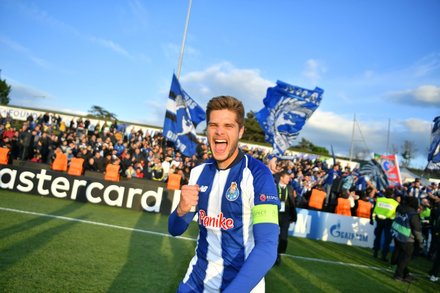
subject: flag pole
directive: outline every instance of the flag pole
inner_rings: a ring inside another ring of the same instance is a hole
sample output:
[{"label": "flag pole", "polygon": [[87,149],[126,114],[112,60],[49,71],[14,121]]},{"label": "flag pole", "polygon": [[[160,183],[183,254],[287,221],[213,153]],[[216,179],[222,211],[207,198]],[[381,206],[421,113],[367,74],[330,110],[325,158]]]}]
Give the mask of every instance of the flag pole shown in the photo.
[{"label": "flag pole", "polygon": [[356,114],[354,114],[353,120],[352,135],[350,149],[349,160],[352,161],[353,154],[354,140],[355,128],[356,118]]},{"label": "flag pole", "polygon": [[180,76],[181,68],[184,51],[185,44],[186,40],[187,31],[190,17],[192,4],[192,0],[189,0],[189,6],[188,8],[186,20],[184,32],[182,43],[180,53],[178,65],[176,76],[179,80]]}]

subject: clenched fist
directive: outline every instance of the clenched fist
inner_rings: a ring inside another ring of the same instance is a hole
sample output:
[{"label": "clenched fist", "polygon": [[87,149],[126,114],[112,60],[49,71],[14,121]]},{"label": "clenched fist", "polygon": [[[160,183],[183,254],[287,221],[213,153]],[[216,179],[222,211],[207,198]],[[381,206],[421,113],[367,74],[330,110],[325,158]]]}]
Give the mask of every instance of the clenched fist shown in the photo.
[{"label": "clenched fist", "polygon": [[177,208],[177,215],[182,216],[191,211],[191,208],[197,206],[199,197],[199,193],[200,189],[198,185],[183,185],[181,189],[181,196],[179,204]]}]

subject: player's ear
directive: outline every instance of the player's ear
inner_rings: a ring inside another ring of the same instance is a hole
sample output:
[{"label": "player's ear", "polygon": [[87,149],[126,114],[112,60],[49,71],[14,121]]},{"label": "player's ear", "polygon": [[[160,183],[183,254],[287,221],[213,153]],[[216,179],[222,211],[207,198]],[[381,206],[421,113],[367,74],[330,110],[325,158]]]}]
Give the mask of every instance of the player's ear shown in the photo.
[{"label": "player's ear", "polygon": [[240,128],[239,133],[239,139],[241,139],[244,133],[244,129],[245,130],[244,126]]}]

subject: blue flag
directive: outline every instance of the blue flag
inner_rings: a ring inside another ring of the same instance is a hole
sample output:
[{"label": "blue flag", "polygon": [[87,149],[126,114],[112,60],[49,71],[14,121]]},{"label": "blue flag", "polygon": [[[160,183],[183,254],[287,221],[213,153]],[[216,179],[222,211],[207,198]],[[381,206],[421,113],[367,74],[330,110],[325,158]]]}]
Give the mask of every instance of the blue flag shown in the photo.
[{"label": "blue flag", "polygon": [[275,87],[268,88],[266,97],[263,100],[265,107],[256,114],[256,118],[263,129],[265,133],[266,142],[272,143],[275,155],[282,155],[286,149],[293,145],[296,138],[308,119],[314,112],[320,104],[324,90],[317,87],[313,90],[310,90],[288,84],[278,80]]},{"label": "blue flag", "polygon": [[431,143],[428,155],[428,169],[440,169],[440,115],[433,120],[433,124],[434,124],[432,128]]},{"label": "blue flag", "polygon": [[173,73],[173,77],[167,105],[166,113],[163,130],[164,135],[166,139],[173,142],[178,150],[185,156],[191,156],[195,154],[198,141],[196,137],[196,128],[199,123],[205,119],[205,111],[182,89],[178,80]]},{"label": "blue flag", "polygon": [[374,159],[369,160],[371,161],[365,162],[361,162],[360,165],[359,173],[364,176],[368,178],[379,191],[381,190],[385,190],[390,185],[389,182],[387,175],[381,164],[376,160]]}]

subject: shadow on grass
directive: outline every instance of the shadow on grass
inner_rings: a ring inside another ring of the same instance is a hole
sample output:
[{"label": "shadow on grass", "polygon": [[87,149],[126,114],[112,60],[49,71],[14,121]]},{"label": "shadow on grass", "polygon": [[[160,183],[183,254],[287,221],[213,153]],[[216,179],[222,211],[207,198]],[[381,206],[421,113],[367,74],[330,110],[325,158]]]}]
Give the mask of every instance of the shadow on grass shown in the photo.
[{"label": "shadow on grass", "polygon": [[[38,226],[42,225],[51,221],[56,220],[56,218],[51,217],[28,215],[34,217],[33,219],[12,226],[4,229],[0,229],[0,239],[4,239],[12,235],[16,235],[17,234],[28,230],[33,229]],[[51,213],[51,215],[62,216],[68,214],[81,208],[83,206],[75,202],[73,202]]]},{"label": "shadow on grass", "polygon": [[[0,271],[4,271],[18,262],[23,259],[25,259],[34,252],[37,251],[43,247],[58,235],[78,224],[77,222],[67,222],[44,230],[32,236],[24,238],[17,242],[13,242],[8,246],[3,247],[0,251],[0,255],[2,256],[2,260],[0,264]],[[26,222],[27,225],[23,226],[19,231],[34,229],[38,226],[48,222],[50,222],[45,218],[40,217],[34,220]],[[42,225],[40,229],[44,228]]]},{"label": "shadow on grass", "polygon": [[[191,257],[188,252],[193,253],[194,249],[188,249],[188,247],[195,247],[195,241],[183,240],[164,236],[141,233],[133,231],[130,237],[126,263],[122,267],[119,273],[111,285],[107,292],[175,292],[180,281],[183,277],[187,266]],[[152,222],[155,228],[160,229],[162,233],[168,233],[163,227],[167,226],[165,222],[169,219],[163,215],[144,212],[140,212],[138,220],[134,228],[145,230],[145,222],[148,221]]]}]

